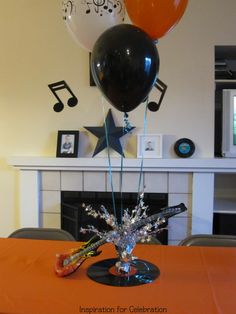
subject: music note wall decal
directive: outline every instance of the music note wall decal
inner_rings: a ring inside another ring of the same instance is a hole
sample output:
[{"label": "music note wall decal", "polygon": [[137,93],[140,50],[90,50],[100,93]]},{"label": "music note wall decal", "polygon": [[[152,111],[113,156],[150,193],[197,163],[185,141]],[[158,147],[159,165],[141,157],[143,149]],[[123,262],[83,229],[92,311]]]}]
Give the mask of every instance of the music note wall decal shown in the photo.
[{"label": "music note wall decal", "polygon": [[54,95],[57,99],[58,101],[53,107],[54,111],[56,112],[60,112],[64,109],[64,105],[62,100],[60,98],[57,93],[57,91],[65,89],[68,91],[71,97],[69,97],[67,101],[67,105],[70,107],[73,107],[77,105],[78,101],[77,97],[74,94],[66,82],[63,80],[64,81],[59,81],[48,85],[49,88]]},{"label": "music note wall decal", "polygon": [[167,85],[159,79],[158,78],[154,86],[157,87],[155,88],[161,92],[161,95],[158,102],[156,102],[152,101],[148,103],[148,109],[153,112],[158,111],[159,109],[165,94],[167,89]]}]

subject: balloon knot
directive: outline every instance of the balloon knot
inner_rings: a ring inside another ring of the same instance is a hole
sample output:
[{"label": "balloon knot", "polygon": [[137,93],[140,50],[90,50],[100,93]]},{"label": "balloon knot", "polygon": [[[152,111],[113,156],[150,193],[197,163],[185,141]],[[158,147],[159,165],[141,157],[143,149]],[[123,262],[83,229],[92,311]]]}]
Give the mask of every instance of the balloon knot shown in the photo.
[{"label": "balloon knot", "polygon": [[129,120],[129,117],[127,112],[124,112],[124,129],[125,133],[129,133],[133,128]]}]

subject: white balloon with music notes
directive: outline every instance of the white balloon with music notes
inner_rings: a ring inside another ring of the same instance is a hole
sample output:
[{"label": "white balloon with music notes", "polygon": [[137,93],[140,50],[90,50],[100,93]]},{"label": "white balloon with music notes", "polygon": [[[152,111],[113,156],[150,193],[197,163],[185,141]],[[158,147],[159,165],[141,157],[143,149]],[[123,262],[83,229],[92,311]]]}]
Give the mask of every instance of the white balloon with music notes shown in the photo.
[{"label": "white balloon with music notes", "polygon": [[65,0],[63,2],[63,18],[69,32],[79,45],[87,50],[92,51],[94,44],[100,35],[107,29],[111,27],[124,22],[125,12],[125,7],[124,0],[73,0],[69,1]]}]

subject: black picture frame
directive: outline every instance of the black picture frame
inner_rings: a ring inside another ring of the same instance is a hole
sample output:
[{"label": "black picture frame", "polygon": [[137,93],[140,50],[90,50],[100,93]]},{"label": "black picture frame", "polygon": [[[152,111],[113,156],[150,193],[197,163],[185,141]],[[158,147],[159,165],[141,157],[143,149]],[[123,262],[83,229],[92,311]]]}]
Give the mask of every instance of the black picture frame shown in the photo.
[{"label": "black picture frame", "polygon": [[57,143],[57,148],[56,157],[65,157],[74,158],[78,157],[79,139],[79,131],[69,130],[60,130],[59,132],[58,130]]}]

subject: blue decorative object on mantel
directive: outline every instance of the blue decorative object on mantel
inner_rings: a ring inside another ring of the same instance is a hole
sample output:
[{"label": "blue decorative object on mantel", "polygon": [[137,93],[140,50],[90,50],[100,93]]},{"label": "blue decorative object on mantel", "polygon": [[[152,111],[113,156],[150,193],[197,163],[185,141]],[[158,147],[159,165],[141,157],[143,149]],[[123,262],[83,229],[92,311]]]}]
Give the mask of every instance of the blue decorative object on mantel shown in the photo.
[{"label": "blue decorative object on mantel", "polygon": [[102,127],[83,127],[90,132],[98,138],[98,141],[96,146],[92,157],[93,157],[103,150],[108,147],[113,149],[125,158],[124,154],[123,149],[120,143],[120,138],[128,133],[135,128],[131,126],[129,129],[122,127],[116,127],[114,121],[111,110],[110,108],[109,110],[104,123]]},{"label": "blue decorative object on mantel", "polygon": [[179,157],[186,158],[192,156],[195,150],[195,146],[192,140],[191,140],[187,138],[182,138],[178,140],[177,140],[175,144],[174,143],[174,148],[175,152]]}]

